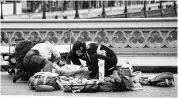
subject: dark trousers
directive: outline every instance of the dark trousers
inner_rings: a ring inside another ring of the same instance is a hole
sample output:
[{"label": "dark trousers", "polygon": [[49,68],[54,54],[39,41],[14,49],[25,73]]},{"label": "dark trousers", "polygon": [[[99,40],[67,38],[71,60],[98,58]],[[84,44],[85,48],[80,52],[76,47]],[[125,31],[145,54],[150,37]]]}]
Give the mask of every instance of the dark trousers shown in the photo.
[{"label": "dark trousers", "polygon": [[40,71],[45,65],[45,61],[44,63],[45,59],[46,58],[44,58],[39,55],[37,55],[39,54],[35,52],[37,51],[31,50],[26,54],[26,56],[24,58],[23,63],[27,72],[32,75],[36,73],[36,72],[40,72]]},{"label": "dark trousers", "polygon": [[112,74],[113,72],[113,70],[110,70],[111,68],[116,66],[117,62],[117,57],[109,57],[94,53],[95,54],[91,55],[91,63],[93,63],[89,66],[89,70],[93,72],[90,73],[90,77],[93,78],[98,74],[99,70],[98,63],[98,59],[102,59],[105,60],[105,76],[108,76]]}]

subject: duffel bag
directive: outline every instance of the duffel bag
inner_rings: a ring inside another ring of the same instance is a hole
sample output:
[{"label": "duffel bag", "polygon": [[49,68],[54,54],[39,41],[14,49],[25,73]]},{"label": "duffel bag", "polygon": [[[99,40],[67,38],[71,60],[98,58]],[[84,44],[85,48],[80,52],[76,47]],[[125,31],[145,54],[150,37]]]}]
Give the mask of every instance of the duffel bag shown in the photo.
[{"label": "duffel bag", "polygon": [[85,78],[80,78],[74,77],[76,78],[65,79],[61,78],[61,83],[63,86],[62,85],[64,92],[71,92],[75,93],[80,92],[97,92],[98,90],[98,84],[96,80],[88,80]]},{"label": "duffel bag", "polygon": [[114,75],[113,75],[109,77],[105,77],[105,78],[103,82],[100,82],[98,83],[99,91],[105,92],[114,91],[121,91],[126,90],[126,88],[124,82],[118,78],[122,78],[117,75],[117,77]]},{"label": "duffel bag", "polygon": [[175,85],[174,80],[173,74],[169,72],[164,72],[162,73],[161,73],[157,75],[149,77],[140,77],[141,84],[145,85],[158,86],[165,87],[168,86],[166,87],[173,86]]},{"label": "duffel bag", "polygon": [[99,91],[104,92],[109,92],[113,90],[113,83],[111,82],[107,82],[103,81],[105,82],[100,82],[98,83]]},{"label": "duffel bag", "polygon": [[124,85],[126,89],[130,90],[131,89],[134,87],[134,83],[131,78],[131,73],[129,69],[126,69],[122,70],[124,69],[121,69],[113,71],[113,78],[115,79],[116,83],[119,83]]},{"label": "duffel bag", "polygon": [[43,88],[45,92],[46,91],[47,91],[48,88],[50,90],[48,91],[53,90],[61,89],[61,86],[57,83],[59,83],[59,79],[58,74],[49,72],[39,72],[35,74],[31,77],[30,78],[28,82],[29,88],[32,90],[36,90],[40,88],[40,90],[41,92]]},{"label": "duffel bag", "polygon": [[164,73],[159,73],[161,74],[156,75],[156,77],[150,80],[150,85],[157,86],[174,86],[175,85],[174,80],[173,74],[170,72],[162,72]]},{"label": "duffel bag", "polygon": [[114,82],[109,82],[103,81],[105,82],[100,82],[98,83],[99,91],[104,92],[117,91],[123,91],[127,90],[123,84]]},{"label": "duffel bag", "polygon": [[63,88],[64,92],[71,92],[75,93],[82,92],[97,92],[98,90],[98,86],[95,82],[94,84],[90,84],[80,85],[63,85]]}]

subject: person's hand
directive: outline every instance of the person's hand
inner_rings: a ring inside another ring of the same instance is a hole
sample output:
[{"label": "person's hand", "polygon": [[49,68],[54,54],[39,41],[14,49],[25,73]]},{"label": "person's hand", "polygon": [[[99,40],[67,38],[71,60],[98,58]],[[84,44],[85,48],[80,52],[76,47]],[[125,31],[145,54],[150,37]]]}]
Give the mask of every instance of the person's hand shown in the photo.
[{"label": "person's hand", "polygon": [[92,72],[90,71],[89,71],[88,67],[84,67],[84,73],[86,74],[90,74]]},{"label": "person's hand", "polygon": [[62,57],[56,57],[54,63],[60,62],[61,58]]},{"label": "person's hand", "polygon": [[98,50],[97,53],[98,54],[105,56],[106,56],[106,51],[104,50]]},{"label": "person's hand", "polygon": [[55,63],[53,63],[52,66],[54,69],[59,69],[60,67]]},{"label": "person's hand", "polygon": [[59,64],[59,66],[63,66],[67,64],[66,62],[61,61],[57,64]]},{"label": "person's hand", "polygon": [[79,68],[84,68],[86,66],[82,65],[78,65],[81,67]]},{"label": "person's hand", "polygon": [[100,54],[98,54],[98,58],[103,59],[105,58],[105,56]]}]

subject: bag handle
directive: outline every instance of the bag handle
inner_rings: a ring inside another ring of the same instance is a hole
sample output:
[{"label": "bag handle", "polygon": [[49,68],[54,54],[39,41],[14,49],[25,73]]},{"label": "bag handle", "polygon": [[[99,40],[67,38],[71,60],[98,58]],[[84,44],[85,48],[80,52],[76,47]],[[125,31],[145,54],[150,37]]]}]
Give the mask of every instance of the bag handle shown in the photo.
[{"label": "bag handle", "polygon": [[48,76],[44,76],[43,83],[43,85],[45,85],[47,80]]},{"label": "bag handle", "polygon": [[[70,85],[70,87],[73,93],[79,92],[83,89],[85,89],[85,84],[84,87],[81,89],[76,89],[78,90],[73,89],[73,86],[75,85]],[[79,86],[80,86],[80,85],[79,84]]]},{"label": "bag handle", "polygon": [[36,77],[34,82],[34,86],[37,86],[37,83],[39,79],[39,77]]},{"label": "bag handle", "polygon": [[97,48],[97,53],[100,54],[100,52],[101,44],[99,44]]},{"label": "bag handle", "polygon": [[39,72],[34,75],[35,76],[53,76],[51,77],[55,76],[59,76],[58,75],[57,73],[45,72]]}]

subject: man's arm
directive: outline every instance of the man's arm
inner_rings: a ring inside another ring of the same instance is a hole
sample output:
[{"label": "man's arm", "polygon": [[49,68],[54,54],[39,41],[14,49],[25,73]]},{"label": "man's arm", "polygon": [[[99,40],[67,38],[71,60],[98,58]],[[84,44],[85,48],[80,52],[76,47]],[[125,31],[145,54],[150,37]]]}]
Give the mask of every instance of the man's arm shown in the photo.
[{"label": "man's arm", "polygon": [[70,64],[72,60],[72,62],[73,64],[78,65],[82,65],[77,54],[75,52],[71,51],[67,56],[66,60],[67,64]]},{"label": "man's arm", "polygon": [[79,69],[75,71],[72,70],[68,70],[56,69],[56,73],[57,73],[61,76],[68,76],[66,77],[75,76],[77,74],[84,73],[84,69]]},{"label": "man's arm", "polygon": [[65,70],[61,68],[55,63],[53,63],[53,67],[56,71],[56,73],[57,73],[61,76],[67,76],[68,77],[73,76],[77,74],[84,73],[85,71],[85,69],[83,68],[75,70]]},{"label": "man's arm", "polygon": [[53,55],[53,62],[59,62],[61,60],[61,56],[59,51],[52,45],[51,44],[50,50],[52,54],[51,58],[51,60]]}]

